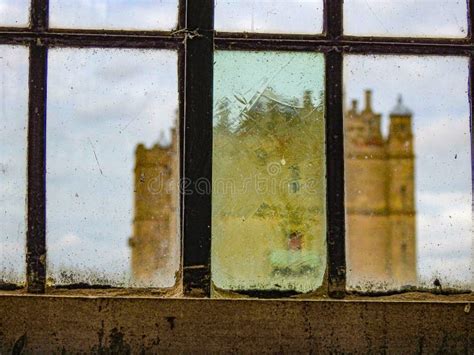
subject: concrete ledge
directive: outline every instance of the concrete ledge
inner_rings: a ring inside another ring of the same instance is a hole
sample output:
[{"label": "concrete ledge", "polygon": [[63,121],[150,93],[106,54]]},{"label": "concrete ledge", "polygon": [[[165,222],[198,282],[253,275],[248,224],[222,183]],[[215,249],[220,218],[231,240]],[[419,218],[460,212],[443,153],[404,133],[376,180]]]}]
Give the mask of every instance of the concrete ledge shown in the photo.
[{"label": "concrete ledge", "polygon": [[474,350],[474,311],[471,307],[472,300],[460,301],[405,301],[351,300],[340,301],[326,300],[250,300],[160,299],[148,297],[120,297],[0,295],[0,353],[141,353],[174,352],[188,353],[217,352],[277,352],[292,353],[299,352],[338,353],[342,352],[437,353],[468,353]]}]

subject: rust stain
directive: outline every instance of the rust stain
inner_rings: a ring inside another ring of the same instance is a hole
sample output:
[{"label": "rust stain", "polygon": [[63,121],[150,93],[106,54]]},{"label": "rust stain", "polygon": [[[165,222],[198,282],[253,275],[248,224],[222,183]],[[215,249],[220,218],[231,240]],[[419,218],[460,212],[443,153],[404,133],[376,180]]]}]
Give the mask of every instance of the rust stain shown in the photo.
[{"label": "rust stain", "polygon": [[173,330],[175,327],[175,323],[176,317],[170,316],[169,317],[165,317],[165,318],[169,324],[171,330]]},{"label": "rust stain", "polygon": [[12,354],[16,355],[22,353],[25,347],[27,341],[27,337],[26,333],[21,336],[21,337],[17,339],[14,345],[12,350]]}]

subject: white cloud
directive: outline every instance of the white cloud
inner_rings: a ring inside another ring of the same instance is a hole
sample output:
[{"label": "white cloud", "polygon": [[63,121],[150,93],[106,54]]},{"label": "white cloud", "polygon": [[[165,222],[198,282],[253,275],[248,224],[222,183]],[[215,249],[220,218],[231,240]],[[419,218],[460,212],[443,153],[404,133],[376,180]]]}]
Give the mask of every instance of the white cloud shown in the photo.
[{"label": "white cloud", "polygon": [[0,26],[27,26],[29,19],[29,0],[0,0]]},{"label": "white cloud", "polygon": [[0,238],[0,276],[10,282],[23,282],[25,265],[25,231],[26,167],[26,146],[27,94],[27,67],[28,50],[24,47],[0,46],[0,180],[0,223],[1,227]]},{"label": "white cloud", "polygon": [[215,0],[215,28],[219,31],[244,31],[280,33],[284,32],[291,33],[321,33],[323,20],[323,0],[264,0]]},{"label": "white cloud", "polygon": [[446,36],[451,37],[465,37],[467,33],[467,9],[465,0],[395,0],[344,0],[344,27],[347,33],[353,35],[411,36],[432,37]]},{"label": "white cloud", "polygon": [[[69,232],[62,235],[56,233],[56,229],[52,233],[48,233],[48,276],[57,283],[72,282],[107,283],[113,285],[126,285],[129,281],[129,270],[130,268],[129,251],[125,244],[117,245],[116,241],[109,239],[101,240],[95,236],[91,237],[90,233],[87,237],[81,237],[77,234],[73,232]],[[88,231],[84,230],[84,233],[88,235]]]},{"label": "white cloud", "polygon": [[[47,236],[49,248],[48,259],[51,273],[57,281],[72,282],[84,281],[97,283],[105,280],[114,284],[129,284],[130,252],[127,242],[132,233],[133,207],[133,172],[135,161],[134,152],[138,143],[142,142],[149,146],[157,142],[161,130],[167,131],[174,122],[178,101],[176,52],[164,50],[96,50],[58,49],[50,51],[48,89],[47,210],[48,219]],[[60,276],[64,270],[68,276]]]},{"label": "white cloud", "polygon": [[60,251],[68,251],[73,250],[81,245],[81,239],[75,234],[71,232],[69,232],[63,236],[53,243],[53,242],[49,243],[49,247],[48,249],[53,252]]},{"label": "white cloud", "polygon": [[5,224],[9,231],[16,229],[17,230],[15,234],[3,234],[0,243],[0,280],[13,283],[21,283],[25,281],[26,270],[25,249],[24,226],[20,225],[11,227]]},{"label": "white cloud", "polygon": [[111,29],[148,30],[167,30],[175,28],[177,22],[178,6],[177,0],[137,0],[132,2],[128,1],[106,0],[50,0],[50,21],[51,27],[66,28]]},{"label": "white cloud", "polygon": [[419,194],[417,198],[418,202],[417,229],[418,269],[422,280],[431,280],[437,277],[446,281],[451,281],[451,285],[455,285],[454,281],[458,282],[457,286],[468,285],[472,279],[471,263],[474,256],[472,248],[473,225],[472,220],[472,197],[469,191],[462,193],[427,193]]},{"label": "white cloud", "polygon": [[457,117],[433,117],[431,121],[424,124],[420,124],[416,136],[417,152],[421,155],[432,155],[439,158],[449,156],[449,158],[454,160],[455,155],[463,154],[470,155],[470,136],[469,117]]},{"label": "white cloud", "polygon": [[471,137],[469,123],[469,102],[467,93],[468,61],[464,58],[425,56],[380,56],[347,56],[344,65],[346,99],[362,97],[365,88],[373,89],[373,109],[383,114],[385,134],[388,128],[388,115],[399,93],[403,95],[405,104],[413,111],[413,124],[416,160],[415,177],[417,220],[418,267],[421,279],[425,282],[432,282],[435,277],[441,278],[445,284],[450,280],[457,286],[469,285],[472,278],[472,222]]}]

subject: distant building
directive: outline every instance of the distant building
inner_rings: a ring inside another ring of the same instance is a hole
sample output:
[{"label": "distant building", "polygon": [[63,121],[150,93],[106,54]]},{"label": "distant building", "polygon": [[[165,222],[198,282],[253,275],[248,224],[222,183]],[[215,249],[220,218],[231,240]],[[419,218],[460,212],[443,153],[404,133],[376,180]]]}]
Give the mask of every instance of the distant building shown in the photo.
[{"label": "distant building", "polygon": [[138,145],[135,152],[136,158],[134,189],[135,200],[134,205],[133,235],[129,241],[131,249],[131,267],[134,281],[143,286],[152,286],[169,287],[174,286],[176,273],[179,269],[180,242],[178,230],[179,220],[179,196],[178,191],[179,169],[178,142],[176,129],[172,129],[170,145],[155,144],[152,148],[148,149],[142,144]]},{"label": "distant building", "polygon": [[[230,101],[225,99],[217,103],[213,158],[213,280],[227,289],[272,288],[275,284],[281,289],[311,290],[316,283],[315,275],[322,279],[325,269],[325,177],[323,100],[317,105],[313,104],[310,91],[299,99],[285,99],[266,87],[249,100],[237,99],[247,103],[241,110],[237,121],[230,117]],[[365,106],[360,112],[354,100],[345,117],[347,268],[352,284],[383,283],[402,286],[416,283],[416,240],[415,229],[413,136],[411,124],[412,114],[403,104],[401,97],[390,115],[389,135],[384,138],[381,128],[381,115],[372,111],[371,92],[367,90]],[[179,269],[178,206],[178,139],[174,128],[171,145],[156,145],[149,149],[140,144],[136,149],[134,231],[130,243],[132,250],[132,272],[136,281],[144,285],[173,284],[175,271]],[[255,178],[267,185],[254,185]]]},{"label": "distant building", "polygon": [[402,98],[398,97],[398,102],[390,114],[389,132],[387,137],[383,137],[381,127],[381,116],[372,110],[371,91],[365,93],[365,107],[359,111],[356,100],[352,101],[352,107],[346,112],[345,123],[345,155],[346,203],[346,226],[347,268],[352,284],[385,283],[394,286],[413,285],[416,281],[416,217],[414,191],[414,158],[412,123],[412,112],[403,105]]},{"label": "distant building", "polygon": [[272,290],[306,292],[315,291],[322,285],[326,269],[326,198],[324,98],[307,91],[296,97],[285,96],[265,84],[255,94],[230,100],[223,99],[216,103],[215,125],[213,136],[212,254],[212,276],[214,285],[220,289],[240,291],[253,290]]}]

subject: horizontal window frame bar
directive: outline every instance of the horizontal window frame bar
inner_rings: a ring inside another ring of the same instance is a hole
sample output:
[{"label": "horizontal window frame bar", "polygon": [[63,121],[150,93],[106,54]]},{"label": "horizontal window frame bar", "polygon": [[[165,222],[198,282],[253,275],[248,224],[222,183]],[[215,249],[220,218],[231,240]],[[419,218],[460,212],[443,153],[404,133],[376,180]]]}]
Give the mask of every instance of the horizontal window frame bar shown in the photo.
[{"label": "horizontal window frame bar", "polygon": [[40,43],[45,46],[52,47],[58,46],[65,47],[81,47],[126,48],[141,48],[145,49],[149,48],[164,49],[178,49],[184,47],[183,37],[159,36],[154,36],[150,35],[144,36],[138,36],[114,34],[94,33],[83,34],[73,33],[44,32],[39,35],[34,32],[28,32],[0,32],[0,44],[7,45],[27,45],[31,43]]},{"label": "horizontal window frame bar", "polygon": [[[468,55],[474,51],[474,41],[470,38],[455,39],[445,38],[356,37],[352,36],[343,36],[331,39],[328,35],[289,35],[249,33],[225,33],[215,32],[214,41],[216,50],[228,49],[233,50],[260,50],[317,51],[326,52],[337,50],[347,53],[364,53],[371,54],[378,53],[411,54]],[[0,27],[0,44],[27,44],[33,41],[40,41],[48,46],[95,47],[153,48],[179,48],[186,38],[190,41],[193,32],[187,29],[174,31],[142,31],[98,30],[58,29],[37,32],[26,28],[10,28]]]},{"label": "horizontal window frame bar", "polygon": [[421,37],[399,36],[360,36],[343,34],[339,36],[331,36],[328,34],[323,33],[317,34],[301,34],[279,33],[235,32],[229,32],[215,31],[215,38],[225,38],[247,40],[266,40],[299,41],[322,41],[327,40],[360,42],[358,41],[369,42],[375,42],[382,41],[386,42],[407,43],[432,44],[465,44],[471,42],[471,37]]},{"label": "horizontal window frame bar", "polygon": [[[246,41],[264,40],[281,41],[303,41],[318,42],[331,40],[335,42],[367,42],[371,43],[384,42],[388,42],[398,44],[407,44],[458,45],[469,44],[473,42],[473,37],[456,38],[452,37],[411,37],[389,36],[366,36],[344,35],[337,37],[332,37],[325,33],[317,34],[264,33],[250,32],[228,32],[214,31],[214,37],[217,39],[224,39]],[[138,38],[143,37],[176,38],[184,38],[187,33],[200,30],[198,29],[186,29],[166,31],[162,30],[132,30],[110,29],[67,28],[51,28],[41,31],[36,31],[28,27],[20,27],[0,26],[0,36],[5,34],[26,33],[30,33],[39,37],[47,36],[51,34],[62,35],[74,34],[79,36],[98,35],[103,35],[109,37],[118,36]]]},{"label": "horizontal window frame bar", "polygon": [[409,54],[428,55],[459,55],[464,56],[469,55],[474,52],[474,44],[467,42],[453,44],[440,42],[434,43],[424,42],[392,41],[374,40],[370,41],[354,40],[330,40],[326,39],[316,40],[284,40],[262,39],[243,39],[215,37],[215,48],[218,50],[240,50],[263,51],[275,50],[282,51],[294,51],[309,52],[314,51],[326,53],[333,51],[343,52],[345,54],[365,54],[369,55],[376,54],[411,55]]}]

